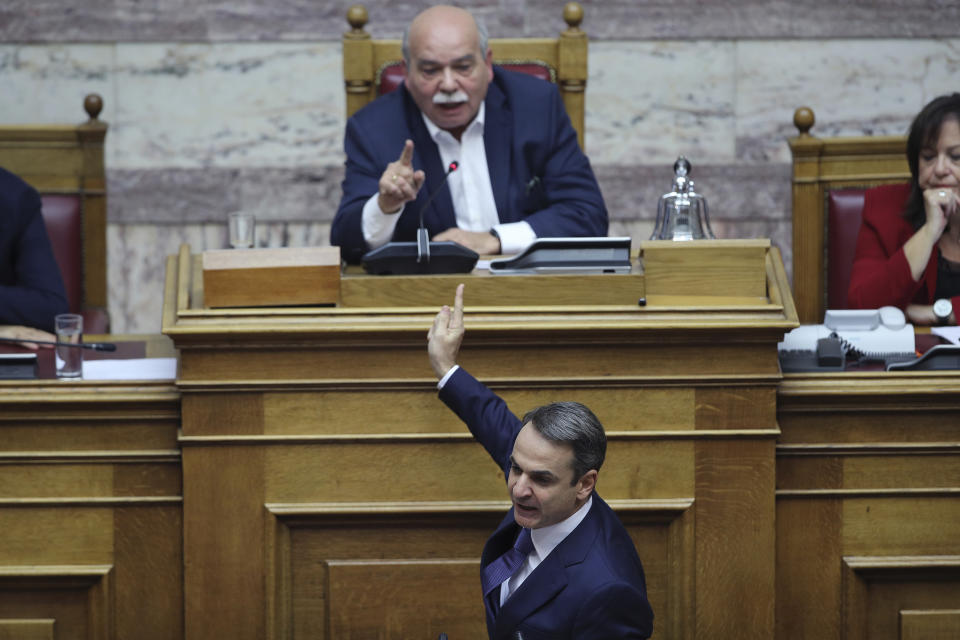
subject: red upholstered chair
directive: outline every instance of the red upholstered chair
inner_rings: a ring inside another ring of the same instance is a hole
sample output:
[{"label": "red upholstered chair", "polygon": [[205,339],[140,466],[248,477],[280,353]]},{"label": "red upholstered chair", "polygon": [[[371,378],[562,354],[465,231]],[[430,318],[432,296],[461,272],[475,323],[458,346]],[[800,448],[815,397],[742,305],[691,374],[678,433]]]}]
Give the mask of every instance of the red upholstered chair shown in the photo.
[{"label": "red upholstered chair", "polygon": [[80,125],[14,125],[0,126],[0,165],[24,179],[40,192],[43,217],[64,282],[71,311],[84,315],[84,333],[108,333],[110,325],[107,309],[106,230],[106,202],[103,146],[107,125],[97,118],[102,108],[102,98],[92,93],[85,98],[84,107],[90,119]]},{"label": "red upholstered chair", "polygon": [[800,134],[788,140],[793,158],[792,199],[793,262],[793,293],[801,323],[822,323],[826,308],[845,308],[847,292],[863,204],[863,194],[866,189],[881,184],[908,182],[910,178],[905,152],[906,136],[816,138],[809,133],[815,121],[813,111],[802,106],[794,113],[794,122]]},{"label": "red upholstered chair", "polygon": [[[534,75],[557,84],[573,126],[577,132],[580,145],[584,147],[584,103],[587,74],[587,36],[579,27],[583,17],[583,9],[577,2],[570,2],[563,8],[563,18],[568,27],[556,38],[524,38],[490,39],[495,64]],[[373,40],[365,30],[368,20],[368,11],[361,5],[355,5],[348,10],[347,17],[351,29],[343,35],[343,63],[348,117],[373,99],[397,88],[404,78],[400,40]]]},{"label": "red upholstered chair", "polygon": [[858,188],[830,190],[827,195],[827,261],[826,265],[827,277],[827,309],[841,309],[845,308],[857,238],[862,219],[865,189]]}]

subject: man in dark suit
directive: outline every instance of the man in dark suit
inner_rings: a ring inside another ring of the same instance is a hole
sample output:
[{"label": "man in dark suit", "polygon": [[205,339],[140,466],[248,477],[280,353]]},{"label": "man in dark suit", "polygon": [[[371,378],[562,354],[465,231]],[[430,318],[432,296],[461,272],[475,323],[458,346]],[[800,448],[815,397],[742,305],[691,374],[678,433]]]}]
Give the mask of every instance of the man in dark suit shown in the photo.
[{"label": "man in dark suit", "polygon": [[[583,154],[556,87],[540,79],[494,67],[485,29],[465,10],[437,5],[417,15],[404,36],[405,85],[366,106],[348,120],[345,138],[346,166],[342,199],[331,229],[331,241],[354,263],[367,251],[393,240],[414,240],[421,212],[431,194],[437,194],[422,216],[433,240],[453,240],[482,254],[515,253],[540,236],[605,236],[608,230],[607,212],[589,161]],[[446,169],[455,161],[460,166],[443,185]]]},{"label": "man in dark suit", "polygon": [[514,639],[518,630],[526,640],[541,638],[648,638],[652,633],[653,614],[647,599],[643,569],[631,539],[613,511],[594,491],[605,453],[606,441],[603,427],[590,410],[576,402],[554,403],[534,410],[519,421],[502,400],[455,363],[463,336],[463,285],[458,286],[453,311],[445,306],[438,314],[428,335],[430,362],[440,381],[440,397],[468,426],[473,434],[505,472],[513,506],[486,544],[481,559],[483,591],[490,640]]},{"label": "man in dark suit", "polygon": [[53,340],[53,335],[37,333],[36,328],[50,333],[54,327],[54,316],[68,312],[68,304],[61,275],[54,257],[41,213],[41,202],[38,193],[20,178],[4,169],[0,169],[0,325],[8,325],[0,331],[4,336],[24,339]]}]

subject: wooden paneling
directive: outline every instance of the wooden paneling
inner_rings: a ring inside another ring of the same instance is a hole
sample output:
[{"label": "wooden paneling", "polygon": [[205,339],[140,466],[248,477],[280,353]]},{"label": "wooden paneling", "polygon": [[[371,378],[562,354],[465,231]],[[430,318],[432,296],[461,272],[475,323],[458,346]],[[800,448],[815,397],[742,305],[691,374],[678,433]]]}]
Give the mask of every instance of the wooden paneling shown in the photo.
[{"label": "wooden paneling", "polygon": [[[287,638],[434,637],[442,630],[466,638],[485,636],[477,575],[482,544],[509,506],[503,474],[438,398],[424,339],[438,306],[236,309],[205,309],[194,258],[187,247],[168,262],[163,328],[181,350],[182,423],[186,637]],[[396,286],[419,291],[445,290],[438,302],[449,302],[456,281],[467,280],[466,336],[460,363],[502,395],[517,414],[559,398],[588,403],[607,428],[609,445],[597,489],[623,520],[645,565],[658,638],[770,637],[774,629],[774,449],[778,431],[775,404],[779,373],[775,344],[796,322],[778,253],[757,253],[761,295],[665,295],[642,306],[617,302],[576,306],[556,305],[550,283],[526,293],[522,304],[480,305],[470,296],[478,282],[507,290],[520,281],[479,275],[409,277]],[[588,277],[577,278],[579,288],[609,280]]]},{"label": "wooden paneling", "polygon": [[777,449],[777,636],[784,638],[884,638],[936,637],[938,624],[950,630],[951,616],[935,618],[934,613],[954,609],[960,598],[960,427],[954,417],[960,408],[960,376],[946,373],[874,373],[853,375],[793,374],[785,376],[778,394],[778,419],[783,433]]},{"label": "wooden paneling", "polygon": [[[179,395],[172,383],[134,384],[80,381],[66,385],[58,380],[0,381],[0,630],[16,637],[42,637],[55,639],[182,638],[183,630],[181,475],[176,435],[179,423]],[[13,626],[13,620],[51,620],[47,623]]]}]

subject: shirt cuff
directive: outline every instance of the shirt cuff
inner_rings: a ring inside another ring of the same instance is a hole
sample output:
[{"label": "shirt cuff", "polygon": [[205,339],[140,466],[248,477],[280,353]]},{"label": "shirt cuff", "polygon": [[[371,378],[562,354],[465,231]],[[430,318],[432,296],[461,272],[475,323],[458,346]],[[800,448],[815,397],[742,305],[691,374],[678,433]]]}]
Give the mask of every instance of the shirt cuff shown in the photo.
[{"label": "shirt cuff", "polygon": [[524,221],[519,222],[498,224],[493,227],[496,232],[500,240],[502,254],[516,254],[523,250],[537,239],[536,234],[528,223]]},{"label": "shirt cuff", "polygon": [[405,206],[404,204],[397,212],[386,214],[380,209],[378,201],[378,194],[375,193],[364,205],[362,212],[362,230],[365,242],[370,250],[375,249],[389,242]]},{"label": "shirt cuff", "polygon": [[451,376],[459,369],[459,365],[455,365],[449,369],[439,381],[437,385],[438,390],[442,390],[445,385]]}]

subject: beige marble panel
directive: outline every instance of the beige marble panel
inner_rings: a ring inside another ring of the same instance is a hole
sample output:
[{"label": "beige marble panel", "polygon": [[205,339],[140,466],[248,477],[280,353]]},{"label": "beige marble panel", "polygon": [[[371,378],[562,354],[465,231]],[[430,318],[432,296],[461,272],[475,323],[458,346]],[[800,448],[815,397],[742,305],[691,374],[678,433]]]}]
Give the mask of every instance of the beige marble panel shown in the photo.
[{"label": "beige marble panel", "polygon": [[90,93],[98,93],[104,98],[104,109],[99,118],[108,122],[113,119],[116,106],[113,99],[113,81],[111,72],[114,62],[115,48],[111,45],[22,45],[0,44],[0,124],[79,123],[88,119],[83,107],[84,97]]},{"label": "beige marble panel", "polygon": [[736,112],[737,158],[743,162],[790,162],[785,138],[797,134],[792,122],[794,110],[801,105],[814,109],[817,122],[812,133],[822,136],[851,135],[899,135],[905,133],[913,117],[925,103],[938,95],[957,90],[960,73],[960,40],[815,40],[741,41],[736,44],[737,91]]},{"label": "beige marble panel", "polygon": [[342,82],[340,44],[329,43],[118,44],[114,79],[118,103],[110,144],[109,166],[116,168],[296,166],[305,165],[340,163],[345,106]]},{"label": "beige marble panel", "polygon": [[657,41],[653,42],[593,42],[590,47],[586,123],[586,148],[594,164],[672,164],[678,155],[686,154],[696,162],[730,161],[734,156],[734,117],[736,78],[734,60],[735,46],[730,42],[713,41],[699,42]]}]

